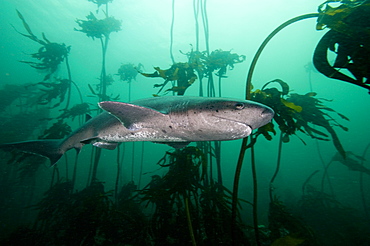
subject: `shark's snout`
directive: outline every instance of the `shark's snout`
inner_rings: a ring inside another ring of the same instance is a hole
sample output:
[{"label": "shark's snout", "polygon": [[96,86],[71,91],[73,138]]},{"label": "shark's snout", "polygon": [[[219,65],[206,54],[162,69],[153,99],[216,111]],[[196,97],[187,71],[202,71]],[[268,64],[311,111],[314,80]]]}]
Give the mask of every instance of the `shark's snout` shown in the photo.
[{"label": "shark's snout", "polygon": [[256,113],[257,113],[253,120],[252,124],[250,124],[252,128],[252,129],[256,129],[260,127],[265,125],[271,121],[274,116],[274,111],[269,107],[261,104]]},{"label": "shark's snout", "polygon": [[260,124],[256,127],[260,127],[264,125],[265,125],[271,121],[274,116],[274,111],[269,107],[265,106],[260,115],[261,119]]},{"label": "shark's snout", "polygon": [[261,112],[261,117],[271,120],[274,116],[274,112],[271,108],[267,107]]}]

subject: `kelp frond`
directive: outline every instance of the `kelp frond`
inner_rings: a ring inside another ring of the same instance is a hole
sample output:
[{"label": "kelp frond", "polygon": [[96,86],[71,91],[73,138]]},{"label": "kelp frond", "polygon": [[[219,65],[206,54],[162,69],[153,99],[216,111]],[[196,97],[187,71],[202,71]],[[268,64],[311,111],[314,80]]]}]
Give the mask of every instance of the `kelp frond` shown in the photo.
[{"label": "kelp frond", "polygon": [[[324,140],[329,140],[328,137],[330,135],[335,147],[342,156],[345,157],[345,152],[337,135],[333,128],[334,126],[338,126],[343,130],[347,131],[348,129],[336,121],[328,112],[335,113],[343,119],[348,120],[348,118],[332,109],[323,105],[324,99],[319,99],[315,97],[316,93],[312,92],[302,95],[295,93],[289,93],[289,85],[282,80],[276,79],[265,84],[261,90],[256,90],[251,93],[251,99],[269,106],[275,111],[274,121],[278,124],[279,128],[283,133],[283,142],[290,142],[290,135],[294,135],[299,131],[304,133],[315,139]],[[271,132],[275,135],[274,124],[272,123],[259,129],[255,134],[259,135],[260,134],[264,135],[268,140],[272,140]],[[275,87],[269,88],[266,87],[272,83],[277,83],[280,85],[281,89]],[[317,127],[322,127],[325,131],[317,129]]]},{"label": "kelp frond", "polygon": [[76,29],[76,28],[73,30],[79,31],[85,33],[88,37],[95,38],[102,38],[103,36],[108,37],[109,37],[110,33],[115,32],[117,32],[121,30],[121,22],[113,17],[107,17],[104,19],[97,19],[94,14],[90,12],[90,13],[87,17],[86,15],[87,20],[79,20],[81,19],[76,20],[76,22],[79,26],[82,29]]},{"label": "kelp frond", "polygon": [[64,43],[60,44],[49,41],[44,33],[42,33],[43,40],[39,39],[32,31],[30,27],[21,13],[17,10],[18,17],[22,20],[23,25],[26,30],[28,34],[21,33],[13,26],[14,29],[20,34],[42,45],[38,50],[38,52],[31,54],[32,58],[39,60],[39,62],[23,61],[20,62],[28,64],[32,67],[38,70],[45,71],[48,73],[44,78],[44,81],[48,80],[54,72],[56,72],[58,67],[64,60],[68,55],[70,51],[70,46],[66,46]]}]

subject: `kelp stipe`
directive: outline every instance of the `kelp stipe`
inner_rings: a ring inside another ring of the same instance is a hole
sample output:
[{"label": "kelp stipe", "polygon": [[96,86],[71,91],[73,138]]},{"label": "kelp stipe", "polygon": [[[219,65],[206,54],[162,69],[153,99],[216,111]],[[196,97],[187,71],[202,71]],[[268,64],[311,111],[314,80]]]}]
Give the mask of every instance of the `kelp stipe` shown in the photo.
[{"label": "kelp stipe", "polygon": [[[104,13],[105,17],[104,19],[99,19],[91,12],[87,17],[86,15],[87,20],[76,19],[76,23],[79,25],[80,29],[75,28],[75,30],[86,34],[86,35],[94,40],[96,38],[100,40],[102,53],[102,61],[100,77],[99,76],[100,83],[96,87],[97,93],[89,84],[89,87],[92,93],[97,96],[99,101],[110,100],[110,98],[107,93],[107,88],[113,81],[112,76],[107,74],[106,69],[106,55],[111,32],[117,32],[121,30],[121,22],[113,17],[114,16],[109,16],[109,2],[113,1],[90,1],[96,4],[99,9],[101,5],[105,5],[105,9]],[[97,148],[95,151],[95,155],[92,166],[92,170],[90,178],[91,183],[97,181],[97,170],[101,154],[101,149]],[[118,99],[118,95],[117,97],[114,99]]]},{"label": "kelp stipe", "polygon": [[[255,207],[254,208],[254,223],[256,240],[258,245],[260,244],[259,240],[259,236],[257,218],[257,208],[255,204],[257,201],[257,196],[256,179],[254,163],[253,150],[256,139],[252,139],[250,144],[247,146],[247,139],[243,139],[239,157],[236,170],[234,182],[233,197],[233,204],[232,223],[232,227],[235,223],[236,219],[236,204],[240,174],[241,167],[246,149],[251,148],[252,154],[252,171],[254,182],[254,199],[253,203]],[[291,19],[281,25],[272,32],[263,42],[257,51],[251,63],[247,78],[246,87],[246,99],[251,99],[252,77],[257,61],[260,55],[264,48],[271,39],[281,30],[287,26],[298,21],[310,18],[317,17],[321,16],[321,13],[313,13],[299,16]],[[345,151],[341,145],[339,140],[335,133],[327,123],[326,129],[330,134],[332,136],[335,147],[336,147],[341,155],[345,158]],[[280,139],[278,163],[276,171],[270,183],[270,187],[271,186],[277,174],[279,169],[281,146],[282,141],[285,139],[286,142],[290,140],[286,138],[290,135],[281,135]],[[305,127],[305,129],[310,136],[319,139],[321,138],[313,135],[313,133],[322,134],[321,132],[317,132],[315,129],[311,128]],[[273,132],[275,131],[272,129],[268,129],[264,134],[266,137],[268,131]],[[270,198],[272,202],[271,188],[270,191]],[[312,96],[311,94],[307,93],[306,96]],[[270,126],[264,126],[265,129]],[[347,128],[340,126],[345,130]],[[288,103],[285,105],[289,107]],[[321,123],[315,123],[319,125]],[[326,119],[323,121],[327,122]],[[322,135],[326,136],[325,134]]]},{"label": "kelp stipe", "polygon": [[[22,33],[16,30],[14,26],[13,27],[18,33],[41,45],[37,53],[31,54],[32,58],[36,58],[40,61],[38,62],[21,61],[40,71],[47,73],[42,82],[26,85],[25,93],[30,94],[33,98],[32,102],[22,107],[32,107],[38,105],[50,105],[55,100],[60,100],[54,105],[48,108],[53,109],[58,107],[66,100],[66,105],[61,111],[66,112],[57,117],[58,122],[54,123],[51,127],[45,130],[43,135],[39,136],[39,139],[52,139],[50,138],[60,139],[68,135],[71,131],[70,127],[63,121],[69,117],[75,117],[79,115],[73,113],[77,107],[73,107],[69,110],[72,90],[71,85],[73,84],[76,88],[82,105],[84,105],[81,93],[76,83],[72,80],[72,76],[68,58],[70,52],[71,46],[67,46],[63,43],[61,44],[53,42],[46,38],[46,34],[42,33],[42,39],[39,39],[32,31],[22,14],[17,9],[17,15],[21,20],[27,34]],[[56,75],[57,70],[65,60],[68,79],[57,78]],[[39,141],[47,144],[44,146],[55,146],[56,140],[39,140]],[[58,151],[55,151],[50,157],[55,161],[59,159]],[[33,91],[32,91],[35,87],[41,91],[35,95],[32,95]],[[68,178],[68,163],[66,158],[66,175]],[[53,184],[56,172],[53,172],[52,182],[51,185]],[[40,120],[54,120],[51,118],[44,118]],[[60,180],[58,176],[56,180]]]},{"label": "kelp stipe", "polygon": [[[194,147],[186,147],[182,149],[166,152],[162,159],[157,163],[164,168],[168,168],[168,172],[161,176],[157,175],[153,175],[150,183],[140,192],[142,201],[147,206],[151,204],[155,205],[155,211],[152,216],[151,221],[151,230],[153,233],[153,239],[156,244],[171,244],[171,241],[177,245],[194,245],[198,244],[215,245],[222,243],[227,244],[231,244],[231,233],[229,224],[230,222],[231,208],[230,204],[231,192],[226,188],[210,178],[209,166],[206,155],[200,148]],[[239,223],[236,229],[238,234],[241,235],[239,245],[250,245],[247,239],[243,234],[243,226]]]},{"label": "kelp stipe", "polygon": [[[251,99],[252,79],[253,73],[258,60],[263,50],[268,43],[276,34],[287,26],[301,20],[317,17],[320,15],[317,13],[312,13],[299,16],[291,19],[285,22],[275,29],[263,42],[258,49],[251,63],[248,73],[246,81],[246,94],[245,98],[249,100]],[[251,141],[251,145],[247,145],[247,138],[244,138],[242,142],[241,148],[239,156],[235,173],[233,191],[232,216],[232,228],[236,223],[236,206],[238,194],[239,186],[240,173],[246,150],[250,147],[252,150],[255,141]],[[254,225],[256,240],[257,245],[260,245],[259,238],[258,226],[256,209],[258,208],[254,205]],[[253,171],[254,196],[254,200],[253,204],[255,204],[257,199],[256,176],[255,172]],[[237,235],[233,234],[233,239],[234,246],[236,241],[236,236]],[[255,170],[254,162],[252,158],[252,170]]]}]

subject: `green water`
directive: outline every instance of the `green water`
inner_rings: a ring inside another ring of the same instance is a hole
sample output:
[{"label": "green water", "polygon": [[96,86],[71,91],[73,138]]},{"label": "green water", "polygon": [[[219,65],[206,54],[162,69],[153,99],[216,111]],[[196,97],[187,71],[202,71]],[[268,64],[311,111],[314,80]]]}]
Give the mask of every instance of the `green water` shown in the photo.
[{"label": "green water", "polygon": [[[189,148],[177,151],[166,145],[147,142],[123,143],[115,150],[98,150],[90,145],[83,147],[76,161],[76,152],[70,149],[53,168],[46,159],[15,152],[0,151],[0,220],[2,245],[94,245],[233,245],[358,245],[369,245],[369,172],[369,127],[370,115],[368,111],[369,96],[367,90],[353,84],[325,77],[313,67],[312,58],[317,43],[328,30],[316,30],[316,17],[289,25],[271,39],[259,57],[252,77],[253,91],[260,89],[269,81],[279,79],[289,84],[289,94],[282,97],[289,101],[292,94],[318,93],[313,97],[334,111],[322,110],[326,120],[335,132],[346,154],[346,162],[342,159],[330,133],[325,128],[308,123],[314,129],[324,132],[327,136],[312,134],[326,140],[316,139],[298,130],[279,148],[280,132],[277,122],[273,120],[275,133],[270,141],[259,134],[252,154],[250,149],[246,150],[239,183],[238,225],[234,225],[231,218],[231,195],[227,190],[232,191],[242,140],[226,141],[219,143],[191,143]],[[86,0],[1,0],[0,5],[1,12],[0,67],[0,142],[5,143],[39,139],[55,122],[62,124],[51,133],[64,138],[63,132],[76,129],[85,122],[86,115],[95,116],[99,113],[98,102],[103,100],[130,101],[154,96],[175,95],[180,91],[188,96],[218,96],[245,99],[247,74],[254,56],[264,39],[278,26],[289,19],[303,14],[316,13],[321,1],[300,0],[260,1],[206,1],[194,0],[168,1],[116,0],[100,6]],[[46,61],[31,55],[45,51],[41,48],[50,41],[66,52],[59,64],[48,63],[48,69],[37,69]],[[116,21],[107,27],[111,32],[91,38],[81,25],[89,17],[99,20],[113,17]],[[200,63],[191,63],[193,73],[188,73],[183,86],[178,79],[184,67],[170,67],[176,63],[190,63],[187,55],[192,51],[201,56]],[[218,59],[210,61],[213,51],[235,56],[231,63],[226,63],[224,70],[217,66]],[[121,65],[128,65],[132,74],[127,77],[119,75]],[[254,191],[251,162],[255,162],[257,177]],[[280,169],[271,186],[270,181],[275,172],[280,152]],[[253,228],[256,224],[260,225],[258,244]],[[278,83],[271,83],[268,87],[283,91]],[[73,107],[84,103],[85,108],[72,112]],[[249,204],[258,193],[255,209]],[[270,191],[274,199],[275,207],[271,206]],[[331,63],[336,57],[332,54],[328,58]],[[106,50],[104,62],[102,52],[105,46]],[[16,10],[24,17],[23,23]],[[319,118],[311,114],[313,121]],[[122,192],[124,186],[130,191]]]}]

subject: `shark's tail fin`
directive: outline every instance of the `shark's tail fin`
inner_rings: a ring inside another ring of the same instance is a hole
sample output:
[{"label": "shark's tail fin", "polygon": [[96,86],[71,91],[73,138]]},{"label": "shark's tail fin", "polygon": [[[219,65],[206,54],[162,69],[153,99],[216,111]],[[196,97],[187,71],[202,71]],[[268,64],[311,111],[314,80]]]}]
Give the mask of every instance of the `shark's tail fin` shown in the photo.
[{"label": "shark's tail fin", "polygon": [[56,164],[56,163],[62,156],[66,150],[64,150],[60,148],[62,140],[58,139],[52,139],[48,140],[40,140],[28,141],[12,143],[4,144],[0,144],[0,149],[7,150],[17,150],[22,152],[29,153],[45,157],[49,159],[52,165]]}]

